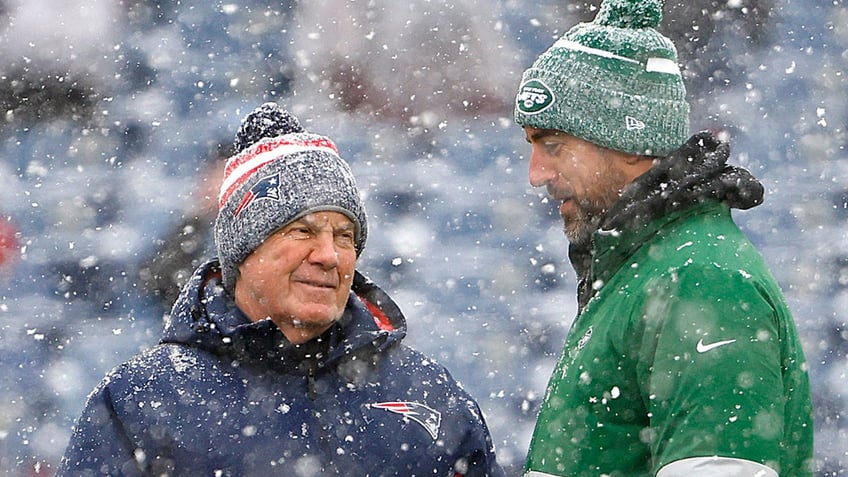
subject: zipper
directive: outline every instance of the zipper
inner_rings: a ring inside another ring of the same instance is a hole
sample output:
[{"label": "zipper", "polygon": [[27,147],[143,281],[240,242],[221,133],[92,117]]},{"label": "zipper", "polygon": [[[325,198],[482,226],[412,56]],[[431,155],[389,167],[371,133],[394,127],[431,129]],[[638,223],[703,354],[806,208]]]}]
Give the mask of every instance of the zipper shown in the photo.
[{"label": "zipper", "polygon": [[317,397],[317,393],[315,383],[315,370],[314,366],[308,366],[307,380],[308,396],[311,401],[315,401]]}]

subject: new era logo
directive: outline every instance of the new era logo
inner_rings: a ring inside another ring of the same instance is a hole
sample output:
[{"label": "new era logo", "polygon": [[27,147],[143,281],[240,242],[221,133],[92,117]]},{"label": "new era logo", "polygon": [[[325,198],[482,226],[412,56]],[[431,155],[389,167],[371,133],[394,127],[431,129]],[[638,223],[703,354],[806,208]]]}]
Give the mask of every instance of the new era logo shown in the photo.
[{"label": "new era logo", "polygon": [[644,122],[636,118],[629,116],[625,116],[626,128],[628,131],[639,130],[643,130],[646,126]]}]

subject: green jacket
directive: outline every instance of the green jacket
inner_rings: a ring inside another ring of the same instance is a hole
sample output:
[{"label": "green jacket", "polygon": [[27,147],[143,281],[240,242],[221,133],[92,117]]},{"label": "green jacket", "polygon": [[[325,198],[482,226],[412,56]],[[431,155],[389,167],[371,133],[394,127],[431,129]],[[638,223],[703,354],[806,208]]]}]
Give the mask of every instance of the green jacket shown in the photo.
[{"label": "green jacket", "polygon": [[[760,202],[755,193],[742,199],[727,196],[731,176],[752,180],[744,170],[724,166],[727,150],[709,137],[701,137],[693,171],[652,172],[625,195],[595,237],[583,263],[575,252],[572,259],[585,284],[581,309],[566,340],[564,352],[553,373],[539,416],[527,459],[527,476],[618,476],[727,475],[812,476],[812,407],[804,356],[794,322],[780,290],[757,251],[731,219],[729,204],[751,206]],[[680,188],[673,174],[687,177],[701,175],[701,187],[691,183],[669,194],[653,195],[653,189]],[[658,168],[667,168],[681,158],[671,157]]]}]

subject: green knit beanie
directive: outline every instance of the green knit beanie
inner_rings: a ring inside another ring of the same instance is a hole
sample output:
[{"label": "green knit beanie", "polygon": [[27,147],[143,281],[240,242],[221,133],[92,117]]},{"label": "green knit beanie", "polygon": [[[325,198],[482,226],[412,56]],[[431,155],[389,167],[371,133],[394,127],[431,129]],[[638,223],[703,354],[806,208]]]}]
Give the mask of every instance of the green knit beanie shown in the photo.
[{"label": "green knit beanie", "polygon": [[515,122],[521,126],[559,130],[601,146],[637,155],[664,156],[677,148],[687,140],[689,109],[685,89],[677,62],[677,52],[673,43],[655,30],[662,18],[662,0],[604,0],[593,22],[576,25],[539,57],[524,73],[516,99]]}]

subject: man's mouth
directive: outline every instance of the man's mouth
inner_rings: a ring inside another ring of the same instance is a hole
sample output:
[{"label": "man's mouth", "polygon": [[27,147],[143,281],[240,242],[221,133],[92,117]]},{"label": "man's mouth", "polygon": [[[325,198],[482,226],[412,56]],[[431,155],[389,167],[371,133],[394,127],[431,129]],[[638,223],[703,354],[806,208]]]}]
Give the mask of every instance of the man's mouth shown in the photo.
[{"label": "man's mouth", "polygon": [[571,198],[565,198],[567,199],[563,199],[559,209],[562,216],[566,215],[569,211],[575,207],[575,203],[573,199]]},{"label": "man's mouth", "polygon": [[575,202],[573,194],[566,194],[560,193],[558,194],[552,194],[553,199],[561,203],[560,208],[561,213],[566,209],[574,207]]},{"label": "man's mouth", "polygon": [[302,284],[308,286],[316,288],[333,289],[337,288],[337,284],[331,281],[326,280],[304,279],[298,279],[297,282]]}]

